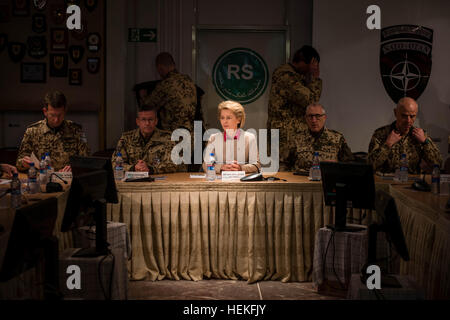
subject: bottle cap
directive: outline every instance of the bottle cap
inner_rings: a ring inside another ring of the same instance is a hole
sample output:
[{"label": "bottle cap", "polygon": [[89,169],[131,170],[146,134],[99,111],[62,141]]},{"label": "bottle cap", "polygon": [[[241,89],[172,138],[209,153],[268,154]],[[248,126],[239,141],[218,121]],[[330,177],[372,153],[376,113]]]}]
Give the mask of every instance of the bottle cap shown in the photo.
[{"label": "bottle cap", "polygon": [[314,156],[318,156],[319,154],[319,152],[315,151],[314,154]]},{"label": "bottle cap", "polygon": [[401,156],[402,158],[406,158],[406,154],[404,152]]},{"label": "bottle cap", "polygon": [[13,173],[13,177],[18,177],[18,173]]},{"label": "bottle cap", "polygon": [[30,165],[30,167],[34,167],[34,162],[31,162]]},{"label": "bottle cap", "polygon": [[117,157],[121,157],[122,156],[121,152],[118,152],[117,155]]},{"label": "bottle cap", "polygon": [[41,160],[45,160],[45,156],[43,156],[42,155]]},{"label": "bottle cap", "polygon": [[49,156],[49,152],[45,152],[45,156]]},{"label": "bottle cap", "polygon": [[214,153],[210,153],[210,156],[214,156]]}]

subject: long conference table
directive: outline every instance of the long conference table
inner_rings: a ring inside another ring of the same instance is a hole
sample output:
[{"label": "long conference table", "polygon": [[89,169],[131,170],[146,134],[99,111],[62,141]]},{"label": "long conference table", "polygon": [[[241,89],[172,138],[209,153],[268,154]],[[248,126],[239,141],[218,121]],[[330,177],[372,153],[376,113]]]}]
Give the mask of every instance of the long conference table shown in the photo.
[{"label": "long conference table", "polygon": [[[172,279],[199,280],[213,278],[246,280],[250,283],[266,280],[276,280],[284,282],[301,281],[311,281],[315,234],[322,227],[333,222],[332,210],[324,204],[321,183],[309,181],[307,177],[279,172],[276,177],[287,180],[250,182],[210,182],[197,178],[190,178],[189,173],[166,174],[164,180],[141,183],[117,183],[119,194],[119,204],[108,204],[108,220],[127,223],[131,237],[132,258],[129,264],[130,278],[134,280],[153,280]],[[447,197],[412,191],[410,184],[396,184],[392,181],[382,179],[375,176],[376,188],[382,188],[390,193],[396,201],[411,260],[400,264],[400,274],[411,274],[427,293],[427,298],[450,298],[450,214],[445,213],[444,207]],[[376,219],[375,212],[368,210],[349,210],[350,222],[368,225]]]},{"label": "long conference table", "polygon": [[[245,280],[249,283],[266,280],[276,280],[284,282],[311,281],[315,234],[320,228],[333,222],[332,209],[324,205],[321,182],[310,182],[307,177],[279,172],[276,177],[287,180],[251,182],[208,182],[203,179],[191,178],[189,173],[164,174],[166,179],[142,183],[118,182],[119,204],[108,204],[108,220],[126,223],[132,242],[132,257],[128,264],[131,280],[151,280],[174,279],[198,280],[214,278],[240,280]],[[425,291],[427,299],[448,299],[450,295],[450,215],[444,209],[448,196],[439,196],[412,190],[409,184],[398,184],[375,176],[376,187],[388,191],[395,199],[410,255],[410,261],[400,261],[399,273],[411,275]],[[60,193],[28,196],[34,198],[54,196],[58,198],[58,216],[54,233],[59,239],[60,252],[73,246],[73,240],[70,232],[63,233],[59,231],[67,200],[68,190]],[[348,215],[351,223],[369,224],[376,219],[375,213],[369,210],[349,210]],[[1,209],[3,226],[12,223],[13,212],[9,209]],[[14,284],[1,284],[7,287]]]}]

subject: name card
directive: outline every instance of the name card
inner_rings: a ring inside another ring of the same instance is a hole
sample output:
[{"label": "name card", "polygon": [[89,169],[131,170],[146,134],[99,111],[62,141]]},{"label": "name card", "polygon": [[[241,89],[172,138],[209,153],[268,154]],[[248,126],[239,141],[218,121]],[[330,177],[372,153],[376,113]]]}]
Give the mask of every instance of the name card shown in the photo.
[{"label": "name card", "polygon": [[132,172],[129,171],[125,172],[125,179],[130,179],[147,178],[149,176],[148,172]]},{"label": "name card", "polygon": [[[65,180],[72,180],[73,177],[72,172],[55,172],[55,176],[56,175],[62,179]],[[51,178],[53,182],[62,182],[59,179],[53,176]]]},{"label": "name card", "polygon": [[206,176],[206,174],[199,174],[193,173],[195,174],[190,174],[190,178],[203,178],[203,180]]},{"label": "name card", "polygon": [[245,171],[222,171],[222,180],[223,182],[232,181],[238,181],[243,177],[245,176]]}]

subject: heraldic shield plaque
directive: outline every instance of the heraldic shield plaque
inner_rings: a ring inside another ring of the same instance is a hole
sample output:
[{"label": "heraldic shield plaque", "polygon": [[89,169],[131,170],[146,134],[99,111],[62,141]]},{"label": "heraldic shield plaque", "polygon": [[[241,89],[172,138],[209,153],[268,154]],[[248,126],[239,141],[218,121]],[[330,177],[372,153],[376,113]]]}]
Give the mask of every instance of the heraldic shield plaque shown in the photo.
[{"label": "heraldic shield plaque", "polygon": [[432,60],[432,50],[433,30],[422,26],[412,25],[397,25],[384,28],[381,31],[380,64],[380,68],[383,84],[387,92],[393,101],[397,103],[400,98],[407,96],[417,100],[424,91],[426,87],[431,74]]}]

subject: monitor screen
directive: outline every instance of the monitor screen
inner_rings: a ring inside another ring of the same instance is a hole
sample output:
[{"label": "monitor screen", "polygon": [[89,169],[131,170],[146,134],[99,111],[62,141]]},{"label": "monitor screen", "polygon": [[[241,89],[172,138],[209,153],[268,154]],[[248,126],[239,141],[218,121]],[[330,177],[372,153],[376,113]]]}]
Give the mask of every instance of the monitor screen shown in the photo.
[{"label": "monitor screen", "polygon": [[[395,201],[392,196],[388,193],[382,190],[377,190],[376,195],[376,212],[378,217],[379,217],[377,225],[378,225],[378,231],[384,231],[386,235],[387,240],[392,244],[397,252],[402,258],[403,260],[408,261],[410,259],[408,250],[402,228]],[[369,244],[369,248],[372,246]],[[374,246],[377,244],[373,244]]]},{"label": "monitor screen", "polygon": [[76,177],[82,174],[98,170],[106,170],[106,180],[107,184],[104,199],[109,203],[118,203],[117,191],[112,166],[111,159],[102,157],[89,157],[72,156],[70,159],[70,164],[72,169],[73,177]]},{"label": "monitor screen", "polygon": [[375,187],[374,183],[373,170],[371,165],[359,163],[327,162],[320,162],[323,192],[326,205],[331,206],[336,205],[337,195],[337,190],[340,188],[345,189],[345,193],[346,207],[365,209],[375,209]]},{"label": "monitor screen", "polygon": [[74,224],[81,211],[93,206],[94,201],[104,199],[110,203],[118,203],[117,191],[113,174],[111,162],[109,158],[93,157],[80,157],[76,156],[70,158],[73,177],[70,189],[62,224],[61,231],[65,232],[69,230]]},{"label": "monitor screen", "polygon": [[346,226],[347,214],[347,208],[374,209],[375,187],[372,166],[367,164],[357,163],[329,162],[320,162],[322,184],[325,203],[327,206],[335,206],[334,225],[328,225],[328,227],[338,231],[359,231],[363,227]]},{"label": "monitor screen", "polygon": [[57,199],[53,197],[48,199],[42,200],[34,204],[17,209],[12,226],[6,251],[0,271],[0,280],[3,281],[9,280],[35,266],[43,254],[42,250],[44,246],[43,241],[52,237],[57,216]]}]

